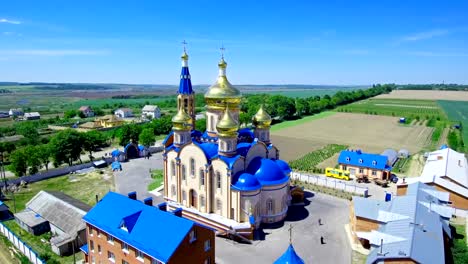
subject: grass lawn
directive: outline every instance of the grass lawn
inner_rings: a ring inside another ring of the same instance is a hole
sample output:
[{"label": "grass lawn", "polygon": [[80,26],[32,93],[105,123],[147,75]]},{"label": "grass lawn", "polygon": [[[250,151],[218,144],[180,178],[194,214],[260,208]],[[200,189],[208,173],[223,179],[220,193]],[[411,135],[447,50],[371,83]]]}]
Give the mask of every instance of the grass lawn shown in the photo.
[{"label": "grass lawn", "polygon": [[451,224],[454,228],[452,231],[453,240],[453,244],[451,247],[451,251],[453,259],[453,263],[456,264],[462,264],[468,263],[468,248],[466,236],[466,227],[465,225],[461,225]]},{"label": "grass lawn", "polygon": [[286,121],[276,124],[271,127],[271,131],[277,131],[286,128],[291,127],[305,123],[309,122],[310,121],[326,117],[336,114],[336,112],[332,112],[326,111],[328,112],[323,112],[310,116],[304,117],[300,119],[291,121]]},{"label": "grass lawn", "polygon": [[[97,202],[95,196],[103,197],[109,190],[113,190],[114,186],[112,173],[109,169],[105,169],[101,175],[98,171],[82,174],[67,175],[30,184],[26,188],[22,188],[15,193],[16,209],[17,212],[23,210],[28,201],[41,190],[46,190],[61,191],[90,205],[93,205]],[[73,256],[61,257],[52,252],[50,246],[47,241],[50,235],[48,233],[40,236],[35,236],[23,230],[14,220],[3,222],[9,229],[15,233],[34,250],[40,255],[47,254],[52,257],[51,264],[55,259],[59,263],[72,263]],[[13,211],[14,207],[13,200],[9,200],[5,202]],[[78,252],[76,259],[82,258],[82,254]]]},{"label": "grass lawn", "polygon": [[163,185],[163,170],[159,169],[156,169],[151,171],[151,178],[153,179],[151,183],[148,185],[147,189],[148,191],[152,191]]}]

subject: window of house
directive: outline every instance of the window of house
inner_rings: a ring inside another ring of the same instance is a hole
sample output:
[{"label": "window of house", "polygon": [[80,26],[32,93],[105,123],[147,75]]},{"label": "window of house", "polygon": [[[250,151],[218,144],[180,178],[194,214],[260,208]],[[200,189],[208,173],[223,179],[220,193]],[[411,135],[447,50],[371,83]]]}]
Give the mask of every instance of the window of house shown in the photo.
[{"label": "window of house", "polygon": [[99,246],[98,244],[98,253],[101,254],[102,253],[101,248],[100,244]]},{"label": "window of house", "polygon": [[192,157],[190,160],[190,175],[193,177],[195,177],[195,161]]},{"label": "window of house", "polygon": [[377,171],[373,170],[372,173],[373,176],[377,175]]},{"label": "window of house", "polygon": [[108,258],[111,262],[115,263],[115,257],[114,253],[113,253],[109,251],[108,252]]},{"label": "window of house", "polygon": [[347,170],[347,166],[343,166],[343,170]]},{"label": "window of house", "polygon": [[362,164],[363,162],[363,160],[361,159],[359,159],[359,163]]},{"label": "window of house", "polygon": [[186,179],[186,169],[185,165],[182,165],[182,169],[181,167],[182,171],[182,180],[185,181]]},{"label": "window of house", "polygon": [[93,236],[93,228],[92,227],[88,227],[88,231],[90,236]]},{"label": "window of house", "polygon": [[136,252],[136,258],[140,261],[144,261],[144,256],[143,252],[142,252],[138,250]]},{"label": "window of house", "polygon": [[211,246],[210,245],[210,240],[206,240],[204,243],[204,250],[206,251],[210,250]]},{"label": "window of house", "polygon": [[101,233],[98,229],[97,231],[97,236],[100,237],[101,235]]},{"label": "window of house", "polygon": [[378,163],[375,161],[376,160],[372,161],[372,165],[374,165],[374,166]]},{"label": "window of house", "polygon": [[359,173],[363,174],[362,173],[365,171],[363,169],[359,169]]},{"label": "window of house", "polygon": [[176,165],[174,161],[172,161],[171,164],[171,174],[174,178],[176,174]]},{"label": "window of house", "polygon": [[346,157],[346,161],[349,162],[350,161],[350,157]]},{"label": "window of house", "polygon": [[114,239],[113,236],[109,235],[107,237],[107,241],[112,244],[114,243]]},{"label": "window of house", "polygon": [[122,241],[122,251],[129,253],[127,252],[129,252],[129,248],[127,243],[123,243]]},{"label": "window of house", "polygon": [[201,207],[205,207],[205,199],[203,195],[200,195],[200,203]]},{"label": "window of house", "polygon": [[93,253],[94,251],[94,241],[92,240],[90,240],[90,248]]},{"label": "window of house", "polygon": [[182,192],[182,200],[186,201],[187,197],[186,196],[186,192],[184,189]]},{"label": "window of house", "polygon": [[189,235],[189,240],[191,244],[193,242],[196,241],[197,237],[196,232],[195,230],[192,230]]},{"label": "window of house", "polygon": [[203,169],[200,169],[199,173],[200,175],[200,185],[204,186],[205,184],[205,175]]},{"label": "window of house", "polygon": [[220,191],[221,187],[221,176],[219,171],[217,171],[216,174],[216,181],[217,187]]}]

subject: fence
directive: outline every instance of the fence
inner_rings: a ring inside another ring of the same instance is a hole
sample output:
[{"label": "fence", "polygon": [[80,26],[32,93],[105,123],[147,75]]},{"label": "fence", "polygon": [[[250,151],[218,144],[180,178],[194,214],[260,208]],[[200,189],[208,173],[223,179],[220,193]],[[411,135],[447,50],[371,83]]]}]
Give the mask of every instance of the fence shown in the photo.
[{"label": "fence", "polygon": [[11,243],[20,251],[34,264],[46,264],[39,257],[39,255],[34,251],[26,244],[21,240],[11,231],[5,226],[1,223],[0,224],[0,231],[4,236],[8,238]]},{"label": "fence", "polygon": [[316,185],[323,186],[339,190],[342,190],[346,192],[353,193],[365,196],[363,197],[368,197],[368,188],[358,186],[354,184],[347,183],[346,181],[330,178],[324,176],[305,174],[306,173],[291,172],[291,179],[299,180],[300,181],[305,182]]}]

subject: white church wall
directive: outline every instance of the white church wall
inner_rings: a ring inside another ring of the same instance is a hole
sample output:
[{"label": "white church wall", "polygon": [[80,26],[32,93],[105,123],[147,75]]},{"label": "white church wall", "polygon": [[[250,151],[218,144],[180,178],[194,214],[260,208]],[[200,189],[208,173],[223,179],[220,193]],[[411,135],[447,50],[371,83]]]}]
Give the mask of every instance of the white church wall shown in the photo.
[{"label": "white church wall", "polygon": [[[282,185],[264,186],[262,187],[261,198],[261,207],[262,221],[266,223],[271,223],[281,221],[286,216],[287,210],[287,202],[289,198],[289,181]],[[270,201],[272,206],[270,209]]]},{"label": "white church wall", "polygon": [[[212,202],[213,206],[213,212],[221,215],[225,217],[228,217],[229,208],[228,203],[228,198],[230,194],[229,190],[230,186],[230,182],[231,178],[227,176],[227,166],[225,162],[221,160],[212,160],[212,169],[214,176],[214,183],[215,190],[214,201]],[[221,177],[221,188],[217,188],[217,173],[219,173]],[[220,202],[221,204],[221,210],[217,209]]]}]

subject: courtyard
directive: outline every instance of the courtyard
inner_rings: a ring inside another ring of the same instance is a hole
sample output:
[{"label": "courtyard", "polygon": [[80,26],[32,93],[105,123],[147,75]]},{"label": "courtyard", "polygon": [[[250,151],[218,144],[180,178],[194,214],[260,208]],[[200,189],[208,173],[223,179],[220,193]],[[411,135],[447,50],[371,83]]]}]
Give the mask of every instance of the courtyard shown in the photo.
[{"label": "courtyard", "polygon": [[[272,263],[284,253],[289,245],[289,228],[292,224],[292,242],[297,254],[307,263],[351,263],[352,251],[348,241],[344,226],[349,222],[349,201],[318,193],[314,193],[307,191],[305,193],[305,205],[296,205],[289,208],[288,216],[284,223],[277,227],[264,227],[259,236],[260,240],[256,240],[251,244],[240,244],[230,240],[216,237],[216,263],[222,264],[235,263],[254,263],[259,264],[268,263]],[[323,236],[325,244],[321,244],[320,238]],[[319,225],[319,218],[321,219],[322,225]]]}]

